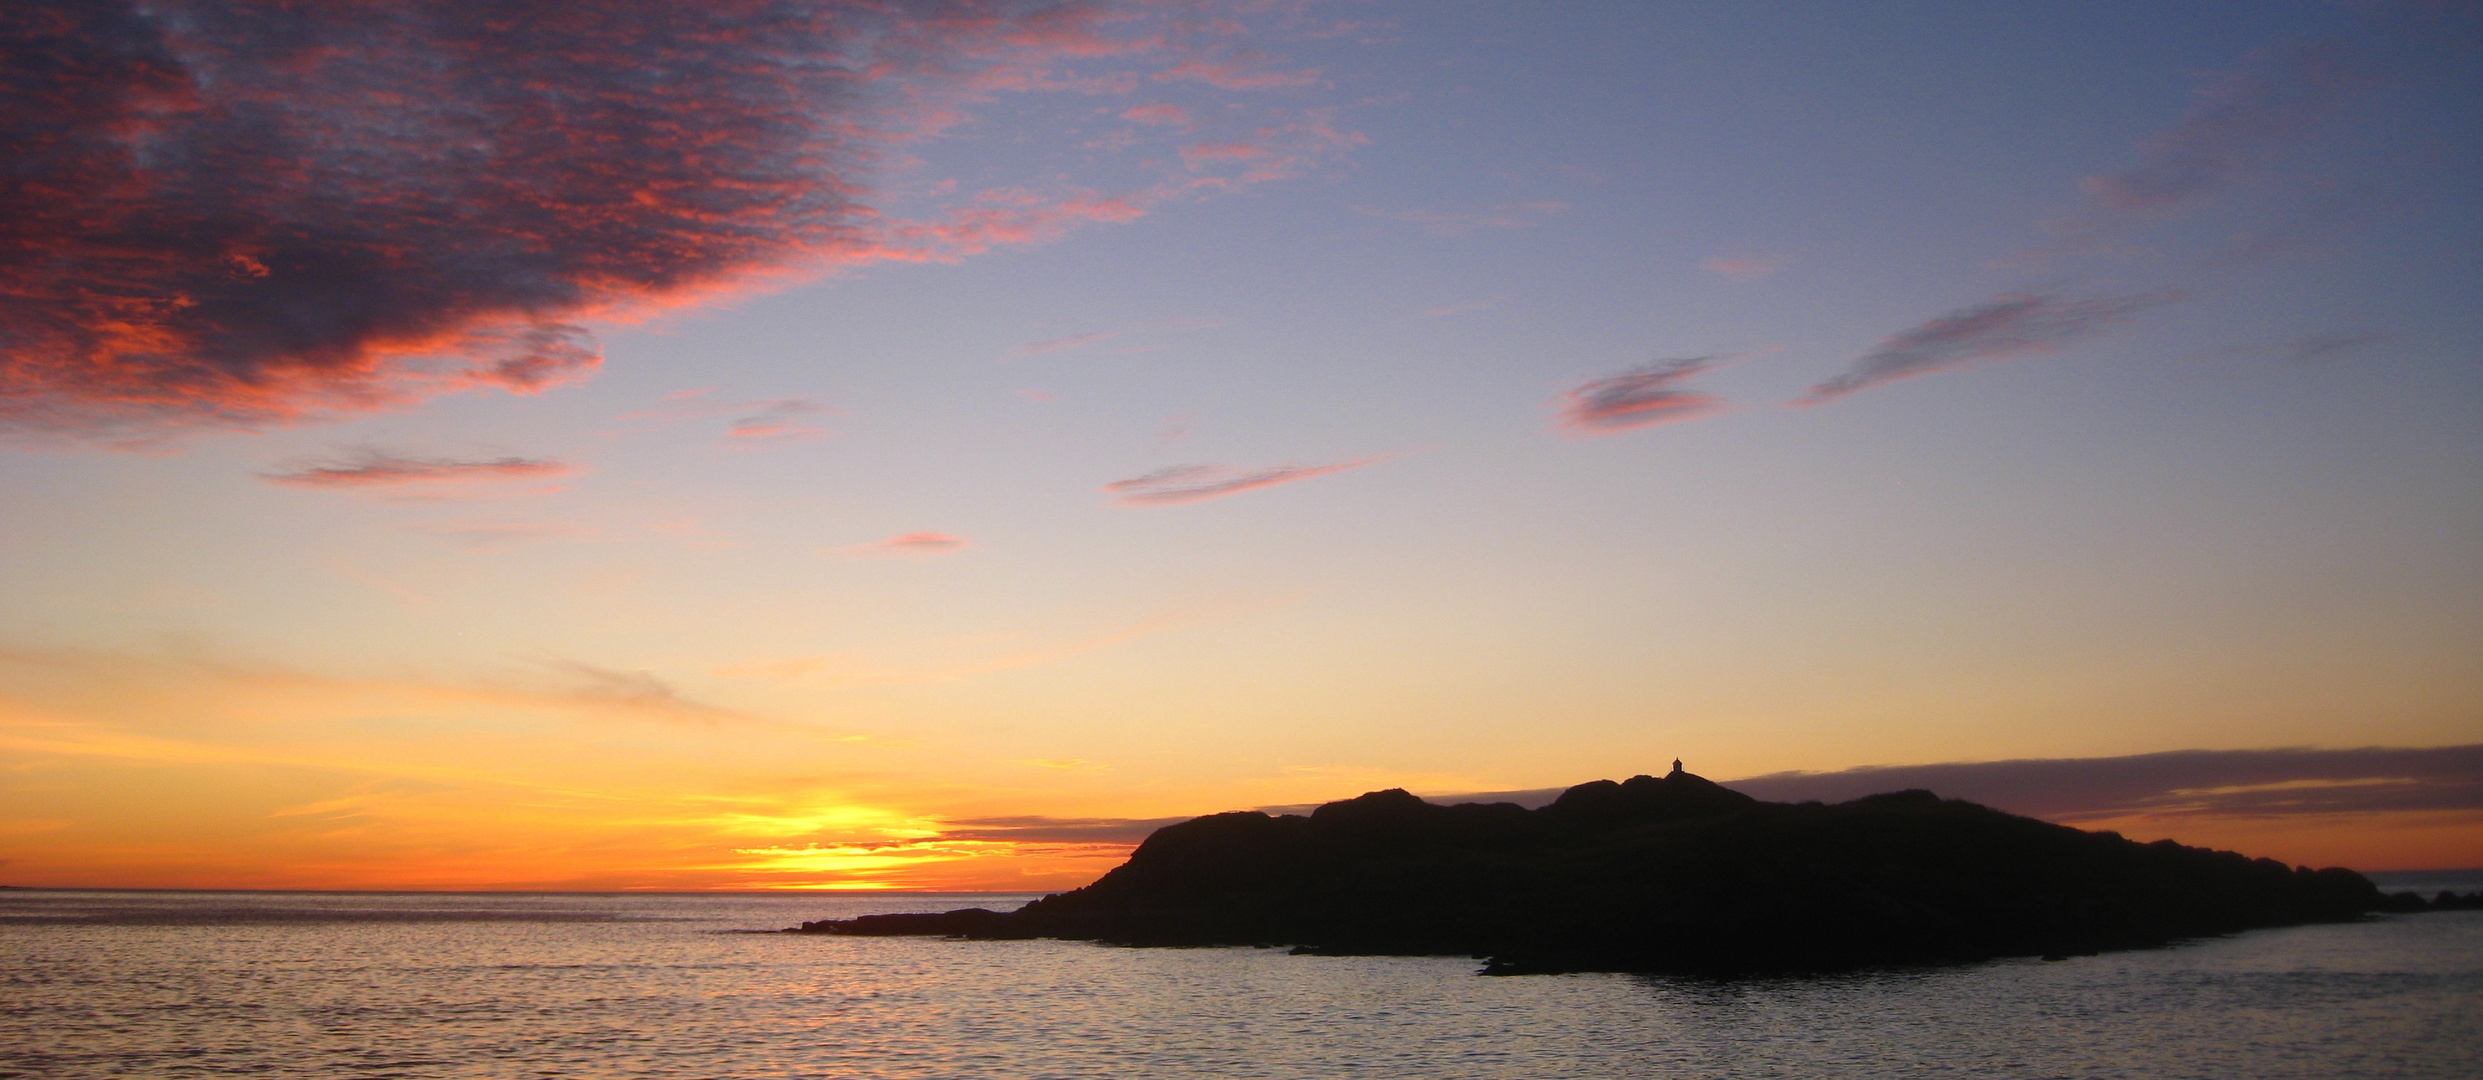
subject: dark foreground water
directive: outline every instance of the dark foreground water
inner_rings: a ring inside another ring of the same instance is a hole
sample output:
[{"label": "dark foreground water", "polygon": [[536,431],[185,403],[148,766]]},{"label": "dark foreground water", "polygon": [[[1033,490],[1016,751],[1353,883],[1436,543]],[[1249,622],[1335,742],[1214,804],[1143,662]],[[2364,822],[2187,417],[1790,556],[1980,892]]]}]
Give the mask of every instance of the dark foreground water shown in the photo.
[{"label": "dark foreground water", "polygon": [[1136,950],[1071,943],[861,939],[733,933],[877,911],[1011,905],[1024,897],[200,893],[0,891],[0,1076],[23,1077],[1049,1077],[2148,1077],[2483,1077],[2483,912],[2440,913],[2248,934],[2168,950],[1823,979],[1712,982],[1606,975],[1482,979],[1464,958],[1304,958],[1253,949]]}]

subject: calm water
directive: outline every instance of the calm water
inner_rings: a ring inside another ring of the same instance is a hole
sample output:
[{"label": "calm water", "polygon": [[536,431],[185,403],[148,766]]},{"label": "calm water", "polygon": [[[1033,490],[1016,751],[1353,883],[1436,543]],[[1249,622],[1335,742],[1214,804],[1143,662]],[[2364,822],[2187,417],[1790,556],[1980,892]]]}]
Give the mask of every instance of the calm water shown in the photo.
[{"label": "calm water", "polygon": [[861,939],[733,933],[875,911],[1011,905],[1023,897],[189,893],[0,891],[0,1076],[521,1077],[1988,1077],[2483,1077],[2483,912],[2442,913],[2250,934],[2170,950],[1807,981],[1704,982],[1607,975],[1481,979],[1464,959],[1312,958],[1254,949],[1134,950],[1070,943]]}]

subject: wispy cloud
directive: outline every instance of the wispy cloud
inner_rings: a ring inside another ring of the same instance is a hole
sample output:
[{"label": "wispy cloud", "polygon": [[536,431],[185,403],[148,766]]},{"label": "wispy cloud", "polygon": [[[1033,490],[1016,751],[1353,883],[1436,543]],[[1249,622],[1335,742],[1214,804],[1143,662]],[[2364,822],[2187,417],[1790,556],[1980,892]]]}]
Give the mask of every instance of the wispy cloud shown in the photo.
[{"label": "wispy cloud", "polygon": [[1362,209],[1363,214],[1414,224],[1435,236],[1456,236],[1482,229],[1513,229],[1527,227],[1567,209],[1567,203],[1556,201],[1536,201],[1478,207],[1393,210]]},{"label": "wispy cloud", "polygon": [[1754,282],[1770,276],[1783,265],[1784,259],[1779,256],[1744,253],[1740,254],[1711,256],[1701,261],[1700,268],[1705,272],[1737,282],[1745,283]]},{"label": "wispy cloud", "polygon": [[1887,382],[1962,367],[1980,361],[2046,351],[2097,335],[2137,312],[2179,299],[2174,293],[2157,293],[2078,301],[2026,294],[2005,295],[1973,307],[1959,309],[1885,338],[1844,373],[1814,385],[1795,404],[1820,405]]},{"label": "wispy cloud", "polygon": [[562,684],[554,693],[603,709],[675,719],[704,722],[753,720],[748,714],[688,699],[672,684],[647,670],[619,670],[566,659],[547,661],[544,666],[562,676]]},{"label": "wispy cloud", "polygon": [[879,541],[835,549],[838,554],[863,557],[880,556],[922,556],[946,554],[962,550],[970,544],[966,538],[943,532],[923,531],[900,534]]},{"label": "wispy cloud", "polygon": [[1021,344],[1011,348],[1006,355],[1012,359],[1071,349],[1111,339],[1122,334],[1121,330],[1106,330],[1070,335]]},{"label": "wispy cloud", "polygon": [[159,689],[164,701],[201,698],[242,700],[254,696],[289,694],[394,702],[389,708],[404,710],[445,703],[481,704],[595,717],[731,723],[818,733],[816,729],[772,720],[690,698],[652,671],[620,669],[562,658],[548,658],[524,666],[444,678],[414,675],[355,675],[317,671],[188,644],[146,654],[59,647],[37,647],[0,643],[0,665],[43,670],[70,680],[110,680]]},{"label": "wispy cloud", "polygon": [[1109,768],[1102,763],[1086,759],[1064,758],[1038,758],[1026,759],[1022,763],[1039,768],[1058,771],[1097,771]]},{"label": "wispy cloud", "polygon": [[1155,438],[1155,446],[1159,450],[1190,434],[1198,418],[1193,413],[1167,417],[1157,431]]},{"label": "wispy cloud", "polygon": [[778,443],[826,437],[828,429],[807,421],[811,417],[842,415],[842,410],[810,398],[792,397],[746,400],[716,400],[713,388],[703,387],[668,392],[652,407],[623,414],[615,419],[632,433],[696,421],[731,417],[720,440],[728,448],[749,449]]},{"label": "wispy cloud", "polygon": [[1132,107],[1119,114],[1122,119],[1138,123],[1186,126],[1191,124],[1190,114],[1182,107],[1166,104],[1150,104]]},{"label": "wispy cloud", "polygon": [[2122,172],[2089,177],[2080,186],[2105,207],[2119,213],[2158,213],[2201,202],[2231,178],[2261,164],[2274,149],[2333,111],[2348,94],[2373,82],[2336,42],[2305,43],[2274,55],[2250,70],[2223,75],[2200,90],[2198,103],[2177,124],[2147,139],[2139,162]]},{"label": "wispy cloud", "polygon": [[1555,425],[1575,435],[1609,434],[1667,422],[1693,419],[1714,414],[1726,406],[1721,398],[1684,389],[1680,384],[1715,367],[1722,358],[1713,356],[1660,360],[1614,375],[1590,380],[1554,399]]},{"label": "wispy cloud", "polygon": [[1184,162],[1194,168],[1213,162],[1226,161],[1247,161],[1268,156],[1267,149],[1251,143],[1230,142],[1193,144],[1181,147],[1178,152]]},{"label": "wispy cloud", "polygon": [[954,819],[947,821],[939,834],[943,839],[1019,843],[1035,842],[1136,845],[1158,829],[1191,819],[1183,817],[1137,819],[1096,817],[1082,818],[1033,815],[1014,815]]},{"label": "wispy cloud", "polygon": [[[2419,5],[2370,5],[2371,19],[2341,36],[2259,51],[2233,69],[2203,78],[2187,111],[2174,123],[2143,140],[2129,167],[2081,179],[2082,204],[2047,224],[2057,240],[1992,262],[1993,267],[2033,266],[2063,255],[2129,252],[2134,244],[2123,236],[2166,219],[2218,209],[2244,218],[2226,227],[2229,241],[2204,265],[2225,270],[2301,249],[2320,233],[2369,221],[2393,200],[2371,191],[2373,166],[2390,172],[2380,187],[2394,187],[2408,175],[2385,149],[2352,146],[2354,128],[2386,129],[2389,117],[2353,114],[2374,87],[2390,82],[2431,82],[2456,65],[2441,63],[2459,36],[2414,13]],[[2304,146],[2342,135],[2347,140],[2312,160],[2301,153]],[[2443,115],[2425,123],[2455,123]]]},{"label": "wispy cloud", "polygon": [[1312,87],[1321,83],[1321,76],[1316,69],[1281,70],[1266,66],[1264,57],[1245,55],[1226,60],[1190,60],[1153,76],[1158,81],[1197,81],[1228,90],[1253,90]]},{"label": "wispy cloud", "polygon": [[1173,466],[1105,485],[1103,490],[1115,496],[1115,504],[1134,507],[1174,505],[1195,502],[1340,472],[1387,460],[1381,456],[1343,462],[1313,465],[1290,464],[1243,470],[1221,465],[1189,465]]},{"label": "wispy cloud", "polygon": [[726,432],[725,439],[729,445],[746,446],[824,437],[829,433],[825,428],[805,422],[801,418],[835,413],[831,407],[806,399],[793,398],[761,402],[756,410],[735,420]]},{"label": "wispy cloud", "polygon": [[2134,816],[2285,816],[2437,810],[2483,811],[2483,744],[2434,748],[2189,750],[2110,758],[2009,760],[1995,762],[1869,767],[1826,773],[1779,773],[1728,782],[1730,787],[1763,799],[1840,801],[1880,792],[1916,787],[2050,820],[2073,822]]},{"label": "wispy cloud", "polygon": [[406,457],[376,450],[364,450],[339,463],[310,466],[287,472],[260,475],[267,482],[289,486],[338,489],[428,487],[498,481],[550,479],[575,474],[577,467],[559,460],[510,456],[475,460]]}]

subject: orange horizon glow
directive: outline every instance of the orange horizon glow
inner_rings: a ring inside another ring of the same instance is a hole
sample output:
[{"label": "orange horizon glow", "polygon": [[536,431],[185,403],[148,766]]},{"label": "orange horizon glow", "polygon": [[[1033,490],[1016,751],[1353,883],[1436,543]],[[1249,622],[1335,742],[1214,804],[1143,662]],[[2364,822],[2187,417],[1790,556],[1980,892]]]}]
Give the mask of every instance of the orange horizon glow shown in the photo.
[{"label": "orange horizon glow", "polygon": [[[318,860],[246,866],[252,851],[227,847],[208,853],[155,845],[119,848],[128,861],[98,860],[95,849],[65,851],[22,845],[22,833],[0,878],[0,885],[56,889],[243,890],[325,891],[1053,893],[1084,886],[1122,862],[1136,845],[1092,845],[1070,854],[1051,844],[983,844],[970,854],[937,842],[914,848],[743,849],[736,854],[761,856],[741,865],[628,866],[585,858],[567,867],[538,853],[420,863],[413,858],[346,865]],[[2093,831],[2110,830],[2141,842],[2163,839],[2312,867],[2343,866],[2366,873],[2483,868],[2483,815],[2427,815],[2418,820],[2390,819],[2276,823],[2224,818],[2176,823],[2145,819],[2064,823]]]}]

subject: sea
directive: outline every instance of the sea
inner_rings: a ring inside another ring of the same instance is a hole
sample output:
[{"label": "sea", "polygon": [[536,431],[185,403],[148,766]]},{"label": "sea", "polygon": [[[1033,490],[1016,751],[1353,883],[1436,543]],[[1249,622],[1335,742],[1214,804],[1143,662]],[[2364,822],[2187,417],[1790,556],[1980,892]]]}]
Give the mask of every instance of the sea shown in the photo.
[{"label": "sea", "polygon": [[[2483,911],[2437,912],[2238,934],[2157,950],[1796,979],[1710,980],[1606,974],[1483,978],[1468,957],[1299,957],[1274,948],[1139,949],[1054,941],[982,942],[773,934],[806,920],[879,912],[1014,907],[1026,894],[585,894],[218,892],[0,890],[0,1077],[557,1078],[1404,1078],[2045,1077],[2217,1078],[2483,1078]],[[2392,888],[2483,887],[2483,874],[2383,879]]]}]

